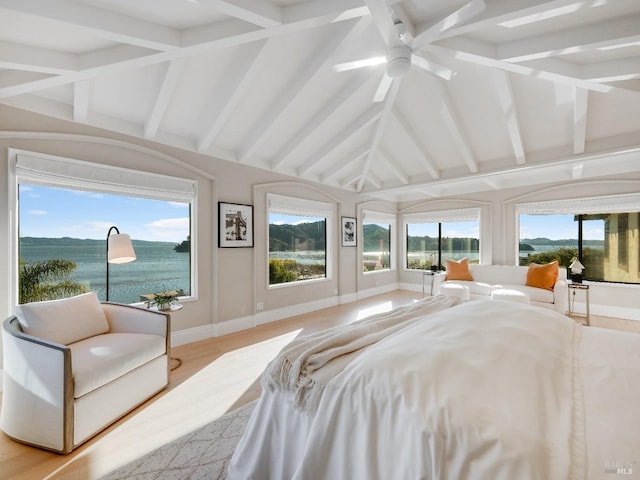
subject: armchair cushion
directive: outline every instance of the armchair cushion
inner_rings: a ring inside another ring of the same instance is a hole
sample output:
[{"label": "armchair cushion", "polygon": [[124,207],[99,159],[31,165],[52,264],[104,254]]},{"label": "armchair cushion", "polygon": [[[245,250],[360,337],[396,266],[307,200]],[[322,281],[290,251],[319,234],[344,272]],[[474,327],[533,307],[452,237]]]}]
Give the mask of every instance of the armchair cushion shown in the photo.
[{"label": "armchair cushion", "polygon": [[66,345],[97,335],[105,333],[109,330],[109,324],[95,292],[90,292],[77,296],[63,299],[30,303],[19,306],[16,314],[24,332],[30,335]]},{"label": "armchair cushion", "polygon": [[160,335],[132,333],[110,333],[89,338],[69,345],[70,350],[74,383],[74,397],[78,398],[134,370],[166,352],[165,338]]}]

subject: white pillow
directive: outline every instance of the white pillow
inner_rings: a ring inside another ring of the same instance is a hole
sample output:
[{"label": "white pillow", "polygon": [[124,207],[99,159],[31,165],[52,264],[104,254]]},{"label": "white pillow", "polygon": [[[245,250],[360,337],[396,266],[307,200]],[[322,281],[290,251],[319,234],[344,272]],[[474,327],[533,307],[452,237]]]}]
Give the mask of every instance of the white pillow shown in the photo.
[{"label": "white pillow", "polygon": [[67,345],[86,338],[104,333],[109,330],[109,325],[101,305],[95,292],[91,292],[76,296],[63,299],[30,303],[19,306],[16,314],[25,333],[59,343]]}]

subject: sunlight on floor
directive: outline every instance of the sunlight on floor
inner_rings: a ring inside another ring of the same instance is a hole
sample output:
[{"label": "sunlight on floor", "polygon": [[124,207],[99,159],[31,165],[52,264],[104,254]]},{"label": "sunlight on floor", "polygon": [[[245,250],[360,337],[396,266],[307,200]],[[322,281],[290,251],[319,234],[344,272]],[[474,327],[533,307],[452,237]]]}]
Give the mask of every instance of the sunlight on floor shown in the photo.
[{"label": "sunlight on floor", "polygon": [[355,321],[368,317],[372,315],[386,312],[390,311],[393,307],[392,301],[387,301],[382,303],[375,305],[371,307],[359,310]]},{"label": "sunlight on floor", "polygon": [[[82,461],[83,456],[92,456],[90,467],[90,478],[100,477],[118,466],[124,465],[224,415],[235,403],[259,378],[269,362],[278,354],[280,350],[300,333],[301,328],[273,338],[227,352],[176,387],[144,407],[141,411],[110,432],[80,455],[74,458],[72,462]],[[142,423],[147,434],[145,438],[138,437]],[[126,445],[135,445],[135,449],[127,449]],[[109,465],[108,471],[104,471],[103,465]],[[231,370],[235,375],[228,375]],[[190,406],[184,409],[185,404]]]}]

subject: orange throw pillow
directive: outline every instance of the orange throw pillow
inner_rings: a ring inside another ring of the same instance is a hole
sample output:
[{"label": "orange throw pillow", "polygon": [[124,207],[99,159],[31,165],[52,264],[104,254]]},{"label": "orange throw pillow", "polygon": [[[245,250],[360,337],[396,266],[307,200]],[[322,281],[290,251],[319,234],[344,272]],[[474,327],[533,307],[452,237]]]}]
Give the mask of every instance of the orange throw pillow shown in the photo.
[{"label": "orange throw pillow", "polygon": [[468,258],[466,257],[458,261],[456,261],[445,259],[446,265],[446,280],[461,280],[472,281],[473,278],[469,270]]},{"label": "orange throw pillow", "polygon": [[553,291],[558,275],[558,261],[553,261],[545,265],[542,265],[534,263],[530,264],[527,274],[526,286],[535,287]]}]

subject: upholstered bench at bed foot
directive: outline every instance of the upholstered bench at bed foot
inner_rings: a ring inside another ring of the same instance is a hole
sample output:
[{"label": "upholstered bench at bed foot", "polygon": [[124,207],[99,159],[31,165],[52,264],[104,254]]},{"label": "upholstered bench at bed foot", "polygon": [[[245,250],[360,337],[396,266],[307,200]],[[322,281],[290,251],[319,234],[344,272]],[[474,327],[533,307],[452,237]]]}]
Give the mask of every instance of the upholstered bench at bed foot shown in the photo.
[{"label": "upholstered bench at bed foot", "polygon": [[503,300],[517,302],[521,303],[530,304],[530,296],[526,292],[522,292],[517,290],[509,289],[496,289],[491,292],[491,300]]},{"label": "upholstered bench at bed foot", "polygon": [[470,300],[470,290],[467,286],[454,283],[449,283],[441,285],[439,292],[440,294],[448,296],[456,296],[465,300]]}]

